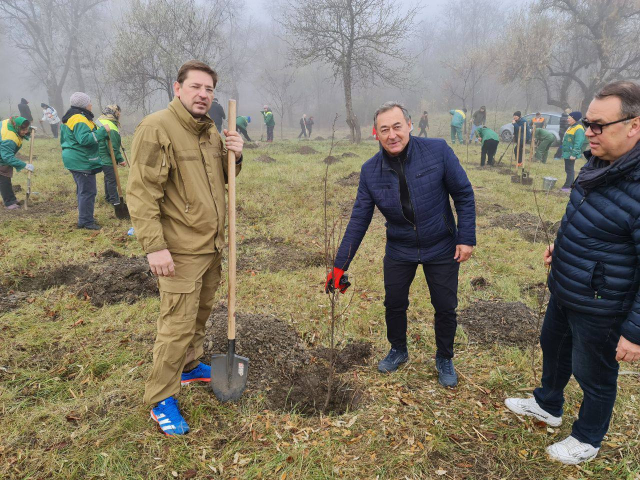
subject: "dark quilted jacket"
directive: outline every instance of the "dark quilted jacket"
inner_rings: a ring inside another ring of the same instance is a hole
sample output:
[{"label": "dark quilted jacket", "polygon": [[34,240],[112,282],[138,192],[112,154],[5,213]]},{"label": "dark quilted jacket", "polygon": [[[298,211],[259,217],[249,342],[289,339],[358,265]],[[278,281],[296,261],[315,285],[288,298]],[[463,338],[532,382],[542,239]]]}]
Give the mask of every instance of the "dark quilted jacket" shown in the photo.
[{"label": "dark quilted jacket", "polygon": [[598,315],[627,315],[622,327],[622,334],[627,340],[640,345],[640,298],[638,294],[640,276],[640,142],[633,150],[610,165],[585,152],[588,161],[579,174],[573,190],[555,242],[549,285],[550,290],[558,302],[573,310]]},{"label": "dark quilted jacket", "polygon": [[[388,163],[381,150],[362,166],[357,196],[349,222],[335,260],[335,266],[347,270],[367,230],[376,206],[386,218],[387,236],[386,255],[396,260],[423,263],[454,254],[456,244],[475,246],[476,242],[475,229],[475,205],[473,189],[457,157],[444,140],[411,137],[408,147],[405,173],[411,202],[415,215],[415,226],[404,218],[401,202],[398,176]],[[450,196],[454,202],[458,218],[457,228],[450,204]]]}]

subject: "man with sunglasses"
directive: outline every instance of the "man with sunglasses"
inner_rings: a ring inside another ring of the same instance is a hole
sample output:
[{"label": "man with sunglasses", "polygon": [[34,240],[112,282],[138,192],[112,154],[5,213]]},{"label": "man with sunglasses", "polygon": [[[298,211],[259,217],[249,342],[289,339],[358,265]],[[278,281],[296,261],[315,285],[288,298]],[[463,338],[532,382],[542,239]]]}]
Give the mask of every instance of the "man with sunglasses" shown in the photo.
[{"label": "man with sunglasses", "polygon": [[569,437],[546,448],[550,458],[566,464],[578,464],[596,457],[609,426],[616,396],[619,361],[634,362],[640,359],[640,85],[625,80],[606,85],[590,104],[584,123],[591,151],[585,153],[587,162],[580,172],[572,190],[568,206],[555,242],[547,248],[543,260],[551,267],[548,284],[551,294],[540,338],[543,355],[541,386],[535,390],[532,399],[508,398],[505,402],[507,407],[517,414],[531,416],[552,426],[559,426],[562,422],[564,390],[572,374],[585,394]]}]

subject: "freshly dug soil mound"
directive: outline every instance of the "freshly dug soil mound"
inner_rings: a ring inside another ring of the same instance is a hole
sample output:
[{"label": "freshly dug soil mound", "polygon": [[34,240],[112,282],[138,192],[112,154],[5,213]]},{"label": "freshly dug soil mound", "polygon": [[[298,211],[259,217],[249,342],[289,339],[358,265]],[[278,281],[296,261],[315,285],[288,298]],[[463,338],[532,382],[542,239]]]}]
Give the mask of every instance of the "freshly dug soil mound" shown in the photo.
[{"label": "freshly dug soil mound", "polygon": [[[272,315],[244,314],[237,312],[237,337],[236,350],[238,354],[249,358],[247,394],[264,394],[268,408],[287,410],[295,410],[303,414],[312,415],[322,410],[327,390],[327,381],[330,370],[328,363],[324,358],[328,355],[328,349],[308,350],[293,327]],[[213,354],[226,354],[227,308],[221,303],[213,312],[206,325],[206,336],[204,346],[206,356]],[[361,392],[340,375],[335,375],[332,389],[333,395],[326,411],[338,414],[356,408],[362,396]],[[355,366],[364,364],[371,353],[371,344],[352,344],[346,346],[342,351],[336,352],[340,371],[344,373]]]},{"label": "freshly dug soil mound", "polygon": [[321,266],[325,264],[324,253],[320,246],[314,251],[305,248],[276,237],[271,239],[265,238],[250,238],[238,244],[238,253],[237,266],[238,270],[251,270],[255,271],[268,270],[274,272],[285,270],[298,270],[303,268]]},{"label": "freshly dug soil mound", "polygon": [[307,155],[308,154],[314,154],[318,153],[318,151],[308,146],[304,145],[297,148],[294,153],[303,154]]},{"label": "freshly dug soil mound", "polygon": [[497,344],[514,345],[522,347],[530,346],[539,335],[538,319],[535,313],[521,302],[507,302],[478,300],[468,308],[458,313],[458,320],[467,334],[471,342],[487,345]]},{"label": "freshly dug soil mound", "polygon": [[248,142],[243,144],[244,148],[249,149],[258,149],[259,147],[258,143]]},{"label": "freshly dug soil mound", "polygon": [[353,172],[343,178],[338,180],[337,183],[342,186],[356,186],[359,184],[360,174],[359,172]]},{"label": "freshly dug soil mound", "polygon": [[358,155],[352,152],[344,152],[342,155],[342,157],[347,158],[351,158],[358,157]]},{"label": "freshly dug soil mound", "polygon": [[489,286],[490,284],[488,280],[481,276],[477,277],[475,277],[470,280],[470,285],[472,286],[473,290],[482,290]]},{"label": "freshly dug soil mound", "polygon": [[277,160],[267,155],[261,155],[255,159],[255,161],[265,163],[273,163]]},{"label": "freshly dug soil mound", "polygon": [[501,205],[496,203],[492,203],[484,202],[478,195],[476,198],[476,216],[488,216],[498,212],[504,211],[506,209]]},{"label": "freshly dug soil mound", "polygon": [[518,230],[521,236],[526,240],[532,242],[536,242],[547,243],[547,238],[546,231],[550,240],[554,240],[560,225],[560,221],[554,223],[548,221],[540,222],[540,219],[534,214],[523,212],[525,213],[507,214],[494,217],[492,221],[492,226],[502,228],[513,230]]},{"label": "freshly dug soil mound", "polygon": [[334,156],[330,155],[331,156],[327,156],[323,161],[325,164],[330,165],[340,162],[341,162],[341,160]]},{"label": "freshly dug soil mound", "polygon": [[314,140],[320,141],[324,141],[325,139],[325,138],[321,136],[316,136]]}]

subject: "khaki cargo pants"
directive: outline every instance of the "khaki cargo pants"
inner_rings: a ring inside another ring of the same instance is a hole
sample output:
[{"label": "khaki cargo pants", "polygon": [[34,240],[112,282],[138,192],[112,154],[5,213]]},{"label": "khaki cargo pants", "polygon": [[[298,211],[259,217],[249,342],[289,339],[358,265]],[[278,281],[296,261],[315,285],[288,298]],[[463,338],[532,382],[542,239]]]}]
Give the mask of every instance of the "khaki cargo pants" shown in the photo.
[{"label": "khaki cargo pants", "polygon": [[215,293],[221,281],[221,253],[195,255],[172,254],[175,267],[175,277],[158,277],[161,302],[160,315],[157,325],[157,335],[153,351],[153,367],[145,386],[144,402],[148,404],[154,404],[178,393],[181,387],[180,378],[183,370],[189,370],[197,366],[202,355],[206,322],[212,310]]}]

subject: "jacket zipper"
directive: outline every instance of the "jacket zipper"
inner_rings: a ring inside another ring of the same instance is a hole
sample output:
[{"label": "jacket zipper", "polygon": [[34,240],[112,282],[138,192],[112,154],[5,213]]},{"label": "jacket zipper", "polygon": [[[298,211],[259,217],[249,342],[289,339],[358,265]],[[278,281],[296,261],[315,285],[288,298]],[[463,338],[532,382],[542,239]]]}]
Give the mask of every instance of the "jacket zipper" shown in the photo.
[{"label": "jacket zipper", "polygon": [[[405,217],[403,210],[403,216],[413,227],[416,238],[417,244],[417,250],[418,255],[417,256],[418,262],[420,262],[420,241],[419,236],[417,231],[417,214],[411,198],[411,193],[408,182],[406,176],[404,172],[404,161],[400,161],[401,170],[402,174],[405,178],[405,182],[407,183],[407,188],[409,196],[409,200],[414,214],[414,219],[416,223],[412,222]],[[401,208],[402,210],[402,202],[400,192],[398,188],[398,192]],[[392,169],[390,170],[394,173],[397,173]]]}]

